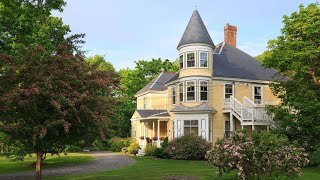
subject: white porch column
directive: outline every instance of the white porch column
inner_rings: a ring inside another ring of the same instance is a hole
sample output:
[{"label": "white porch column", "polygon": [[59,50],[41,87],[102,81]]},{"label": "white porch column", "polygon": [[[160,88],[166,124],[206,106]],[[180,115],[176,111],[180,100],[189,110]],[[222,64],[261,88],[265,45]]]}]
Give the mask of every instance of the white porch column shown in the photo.
[{"label": "white porch column", "polygon": [[255,129],[255,126],[253,124],[252,126],[252,131],[256,130]]},{"label": "white porch column", "polygon": [[232,113],[230,113],[230,131],[233,132],[234,130],[234,121]]},{"label": "white porch column", "polygon": [[160,139],[160,121],[158,119],[158,132],[157,137],[159,141]]},{"label": "white porch column", "polygon": [[270,126],[268,124],[267,129],[268,132],[270,127]]},{"label": "white porch column", "polygon": [[146,140],[146,126],[144,121],[144,137]]},{"label": "white porch column", "polygon": [[153,123],[153,131],[152,138],[153,138],[155,134],[154,129],[154,120]]}]

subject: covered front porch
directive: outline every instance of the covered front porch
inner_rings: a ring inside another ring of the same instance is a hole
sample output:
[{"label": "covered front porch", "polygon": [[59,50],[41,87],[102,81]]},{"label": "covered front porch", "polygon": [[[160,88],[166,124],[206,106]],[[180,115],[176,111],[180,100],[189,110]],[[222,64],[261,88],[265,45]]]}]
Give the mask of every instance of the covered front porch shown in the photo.
[{"label": "covered front porch", "polygon": [[167,127],[169,119],[167,118],[159,118],[157,119],[148,119],[140,120],[141,128],[140,133],[141,131],[141,136],[139,137],[141,146],[145,146],[148,143],[152,143],[152,145],[157,147],[161,147],[161,144],[163,141],[167,136]]},{"label": "covered front porch", "polygon": [[166,137],[168,137],[168,123],[170,119],[170,115],[167,110],[152,110],[144,109],[142,110],[136,110],[131,120],[133,125],[132,130],[133,128],[133,133],[132,137],[135,137],[138,141],[141,148],[143,148],[149,143],[153,143],[151,144],[155,146],[160,148],[161,144]]}]

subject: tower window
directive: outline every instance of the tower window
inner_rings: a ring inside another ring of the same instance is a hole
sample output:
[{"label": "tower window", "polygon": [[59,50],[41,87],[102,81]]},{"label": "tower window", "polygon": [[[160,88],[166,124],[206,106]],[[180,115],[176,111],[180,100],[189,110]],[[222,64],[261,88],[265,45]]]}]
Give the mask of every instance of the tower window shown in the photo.
[{"label": "tower window", "polygon": [[183,100],[184,92],[183,85],[183,81],[181,84],[180,82],[179,89],[179,97],[181,103]]},{"label": "tower window", "polygon": [[195,83],[194,81],[192,82],[187,82],[187,101],[191,101],[195,100]]},{"label": "tower window", "polygon": [[187,67],[195,67],[195,53],[193,52],[191,53],[187,53]]},{"label": "tower window", "polygon": [[199,54],[200,58],[199,56],[200,62],[200,67],[208,67],[208,53],[206,52],[200,52],[200,56]]},{"label": "tower window", "polygon": [[203,101],[207,101],[208,99],[208,81],[200,81],[200,100]]},{"label": "tower window", "polygon": [[183,54],[181,54],[179,58],[180,62],[180,69],[183,69]]}]

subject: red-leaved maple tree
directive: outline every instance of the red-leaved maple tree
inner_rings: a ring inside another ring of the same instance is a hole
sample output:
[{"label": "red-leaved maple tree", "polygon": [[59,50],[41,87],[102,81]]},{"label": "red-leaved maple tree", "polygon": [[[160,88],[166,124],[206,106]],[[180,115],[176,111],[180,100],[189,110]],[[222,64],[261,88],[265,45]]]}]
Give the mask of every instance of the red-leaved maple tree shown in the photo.
[{"label": "red-leaved maple tree", "polygon": [[116,100],[113,94],[118,85],[118,78],[114,72],[98,71],[92,68],[86,64],[81,52],[77,48],[77,43],[82,43],[81,38],[85,35],[75,35],[67,39],[67,43],[61,44],[53,54],[47,56],[46,49],[39,45],[37,48],[31,50],[24,56],[23,60],[16,60],[13,55],[0,54],[0,132],[4,132],[11,139],[16,151],[21,156],[33,153],[37,154],[36,173],[37,180],[41,178],[41,163],[45,158],[47,153],[58,153],[62,152],[65,146],[74,144],[82,140],[92,141],[99,137],[104,138],[108,133],[108,117],[113,116]]}]

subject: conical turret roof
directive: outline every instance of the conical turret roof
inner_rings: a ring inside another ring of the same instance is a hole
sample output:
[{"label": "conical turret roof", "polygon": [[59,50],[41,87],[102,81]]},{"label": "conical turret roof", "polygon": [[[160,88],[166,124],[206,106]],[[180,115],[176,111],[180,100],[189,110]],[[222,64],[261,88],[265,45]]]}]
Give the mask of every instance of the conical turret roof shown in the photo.
[{"label": "conical turret roof", "polygon": [[197,10],[194,10],[189,22],[179,43],[178,48],[183,45],[195,43],[201,43],[210,45],[214,47],[214,44],[199,14]]}]

